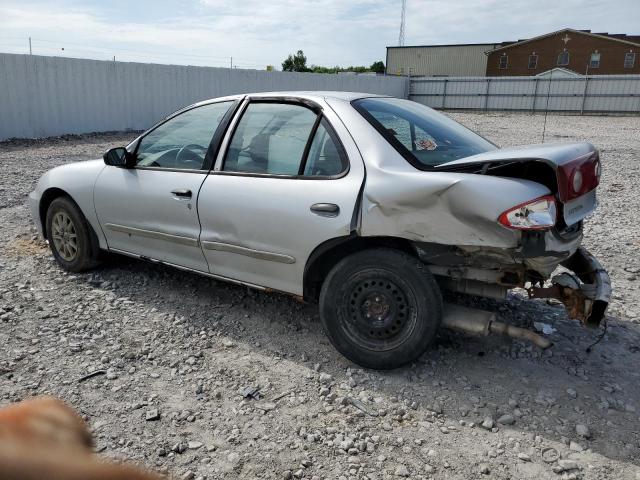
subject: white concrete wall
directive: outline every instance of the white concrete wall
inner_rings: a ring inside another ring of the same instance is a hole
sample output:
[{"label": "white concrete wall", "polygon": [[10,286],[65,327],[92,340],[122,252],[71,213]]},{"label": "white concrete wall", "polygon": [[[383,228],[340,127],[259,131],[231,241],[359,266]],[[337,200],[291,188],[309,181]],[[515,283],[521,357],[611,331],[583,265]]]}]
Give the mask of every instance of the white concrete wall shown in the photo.
[{"label": "white concrete wall", "polygon": [[304,90],[354,91],[383,94],[406,98],[409,89],[405,78],[364,75],[340,75],[274,72],[234,69],[116,62],[9,54],[0,54],[0,139],[45,137],[63,134],[146,129],[168,114],[182,107],[201,100],[232,94],[267,91]]},{"label": "white concrete wall", "polygon": [[437,109],[553,111],[587,113],[591,112],[614,113],[640,113],[640,75],[618,75],[614,76],[594,75],[595,76],[560,77],[551,76],[539,77],[495,77],[421,78],[411,79],[410,99]]}]

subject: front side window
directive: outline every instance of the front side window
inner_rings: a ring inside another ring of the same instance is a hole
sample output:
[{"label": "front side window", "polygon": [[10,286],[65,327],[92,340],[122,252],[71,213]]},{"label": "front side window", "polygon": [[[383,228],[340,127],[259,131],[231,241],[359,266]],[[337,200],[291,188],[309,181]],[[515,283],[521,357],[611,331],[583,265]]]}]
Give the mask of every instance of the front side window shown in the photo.
[{"label": "front side window", "polygon": [[495,145],[444,115],[416,102],[391,98],[366,98],[352,102],[355,108],[413,165],[421,169],[428,169],[447,162],[496,149]]},{"label": "front side window", "polygon": [[559,66],[567,66],[569,63],[569,51],[565,50],[558,55],[557,64]]},{"label": "front side window", "polygon": [[499,57],[499,69],[506,69],[508,66],[508,57],[507,55],[503,55]]},{"label": "front side window", "polygon": [[137,148],[136,155],[136,166],[175,169],[184,169],[199,170],[203,168],[206,153],[213,136],[224,116],[231,106],[233,102],[219,102],[200,106],[181,113],[160,125],[142,138]]},{"label": "front side window", "polygon": [[624,68],[633,68],[635,63],[635,53],[631,52],[627,52],[625,55],[624,62]]},{"label": "front side window", "polygon": [[529,56],[528,64],[528,68],[531,69],[535,69],[537,68],[538,56],[539,55],[533,54]]},{"label": "front side window", "polygon": [[266,102],[255,102],[248,105],[234,132],[223,166],[223,171],[292,176],[332,176],[342,172],[346,162],[337,137],[323,117],[318,124],[318,114],[303,105]]},{"label": "front side window", "polygon": [[600,64],[600,58],[601,54],[599,52],[595,52],[591,54],[590,59],[589,68],[599,68]]}]

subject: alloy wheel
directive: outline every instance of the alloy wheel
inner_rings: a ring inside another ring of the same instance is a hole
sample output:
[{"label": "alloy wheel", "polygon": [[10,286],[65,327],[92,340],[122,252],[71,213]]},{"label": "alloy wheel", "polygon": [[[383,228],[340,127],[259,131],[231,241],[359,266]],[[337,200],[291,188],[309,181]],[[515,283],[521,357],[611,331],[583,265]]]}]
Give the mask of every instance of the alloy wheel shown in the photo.
[{"label": "alloy wheel", "polygon": [[78,252],[77,234],[75,224],[69,215],[65,211],[60,211],[54,214],[52,221],[52,238],[56,251],[60,256],[63,259],[68,262],[72,262],[76,257]]}]

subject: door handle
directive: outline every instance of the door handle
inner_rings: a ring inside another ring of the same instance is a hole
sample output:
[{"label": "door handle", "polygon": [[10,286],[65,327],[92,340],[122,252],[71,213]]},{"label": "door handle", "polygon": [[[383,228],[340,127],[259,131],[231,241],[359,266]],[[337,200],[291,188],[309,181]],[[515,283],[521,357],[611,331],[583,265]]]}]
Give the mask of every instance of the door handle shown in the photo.
[{"label": "door handle", "polygon": [[181,198],[187,199],[192,197],[192,191],[188,189],[175,189],[171,191],[171,194],[176,197]]},{"label": "door handle", "polygon": [[330,203],[315,203],[310,208],[311,212],[320,216],[329,217],[335,217],[339,215],[340,210],[338,205]]}]

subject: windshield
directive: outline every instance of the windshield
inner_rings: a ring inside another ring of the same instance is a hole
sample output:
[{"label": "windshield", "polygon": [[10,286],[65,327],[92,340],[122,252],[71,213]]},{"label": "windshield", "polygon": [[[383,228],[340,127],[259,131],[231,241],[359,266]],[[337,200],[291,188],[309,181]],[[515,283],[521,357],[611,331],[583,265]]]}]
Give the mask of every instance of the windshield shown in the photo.
[{"label": "windshield", "polygon": [[354,107],[416,168],[427,169],[451,161],[496,149],[497,147],[487,140],[446,116],[416,102],[392,98],[365,98],[353,102]]}]

